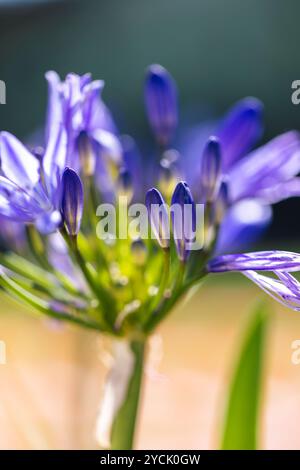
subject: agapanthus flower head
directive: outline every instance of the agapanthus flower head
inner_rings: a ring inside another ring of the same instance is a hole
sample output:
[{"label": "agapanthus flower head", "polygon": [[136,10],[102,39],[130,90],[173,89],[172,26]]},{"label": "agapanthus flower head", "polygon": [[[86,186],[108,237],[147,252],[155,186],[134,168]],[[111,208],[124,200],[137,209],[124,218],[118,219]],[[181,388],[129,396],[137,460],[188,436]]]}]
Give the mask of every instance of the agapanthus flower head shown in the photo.
[{"label": "agapanthus flower head", "polygon": [[168,144],[176,128],[178,120],[178,113],[177,92],[176,85],[171,75],[165,68],[155,63],[148,68],[146,74],[144,94],[145,94],[145,101],[147,116],[155,137],[158,143],[163,146]]},{"label": "agapanthus flower head", "polygon": [[178,256],[181,261],[186,261],[190,253],[190,244],[195,240],[196,220],[196,210],[194,201],[190,190],[186,182],[179,182],[174,191],[171,202],[171,214],[173,230],[173,234]]},{"label": "agapanthus flower head", "polygon": [[62,193],[61,210],[63,218],[63,221],[67,228],[69,235],[75,236],[79,233],[80,227],[83,211],[83,187],[80,178],[74,170],[66,167],[62,176]]},{"label": "agapanthus flower head", "polygon": [[[233,254],[235,245],[250,241],[268,225],[272,217],[271,203],[291,196],[300,195],[300,140],[297,132],[289,131],[256,150],[252,150],[262,132],[262,104],[252,97],[238,102],[221,121],[202,133],[202,144],[192,148],[193,160],[183,148],[177,150],[169,145],[178,121],[176,82],[162,66],[154,65],[148,68],[145,85],[145,96],[147,115],[156,140],[156,153],[161,151],[155,164],[143,162],[132,137],[120,138],[112,117],[101,97],[103,81],[93,81],[90,75],[69,74],[63,82],[55,72],[48,72],[49,97],[44,149],[38,154],[30,151],[15,137],[5,131],[0,134],[0,216],[26,225],[26,242],[31,254],[29,260],[22,259],[22,276],[29,279],[31,288],[26,291],[26,282],[19,282],[20,261],[11,254],[1,257],[3,269],[0,274],[0,285],[9,292],[51,316],[78,323],[120,337],[138,337],[150,334],[188,289],[207,275],[238,270],[284,304],[297,309],[300,305],[300,290],[298,282],[289,272],[300,270],[300,255],[286,252],[261,252]],[[134,217],[130,209],[140,211],[150,223],[153,236],[145,239],[142,231],[128,229],[126,223]],[[35,227],[44,234],[55,232],[64,249],[54,250],[54,241],[40,237]],[[125,212],[118,195],[136,203]],[[144,183],[151,188],[146,194],[146,207],[138,203],[145,193]],[[105,225],[109,226],[107,237],[101,237]],[[198,203],[204,211],[198,221]],[[30,262],[34,257],[38,266]]]},{"label": "agapanthus flower head", "polygon": [[[262,104],[252,97],[239,101],[219,123],[209,123],[197,132],[196,144],[176,149],[170,145],[178,120],[176,84],[170,74],[161,66],[153,65],[146,71],[145,94],[147,116],[155,137],[155,163],[149,159],[142,161],[132,137],[121,138],[108,109],[101,99],[102,81],[93,81],[90,74],[83,75],[69,74],[63,82],[55,72],[48,72],[49,96],[45,141],[41,152],[31,151],[7,131],[0,134],[0,219],[20,224],[25,242],[20,253],[12,253],[12,246],[0,254],[0,289],[55,320],[66,321],[107,334],[115,338],[117,362],[105,394],[103,411],[98,422],[99,440],[106,448],[110,446],[110,438],[118,427],[116,442],[125,442],[123,448],[127,448],[132,435],[132,415],[136,414],[145,342],[158,325],[191,288],[200,285],[206,276],[230,272],[241,273],[282,304],[300,312],[300,284],[292,273],[300,270],[300,254],[283,251],[266,251],[245,253],[234,246],[252,242],[265,229],[272,217],[271,204],[300,193],[300,137],[296,131],[286,132],[259,148],[253,150],[262,132]],[[111,398],[117,382],[119,407]],[[123,432],[123,426],[129,414],[129,433]],[[139,204],[148,187],[145,204]],[[133,197],[135,204],[126,204]]]}]

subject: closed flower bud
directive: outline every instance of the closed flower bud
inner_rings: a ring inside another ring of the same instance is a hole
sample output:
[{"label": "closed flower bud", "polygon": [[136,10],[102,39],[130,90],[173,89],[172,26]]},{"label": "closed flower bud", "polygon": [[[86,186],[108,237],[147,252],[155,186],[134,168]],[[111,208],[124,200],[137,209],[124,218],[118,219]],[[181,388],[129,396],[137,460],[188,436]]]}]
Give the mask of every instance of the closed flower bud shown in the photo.
[{"label": "closed flower bud", "polygon": [[165,68],[159,65],[151,65],[147,71],[145,83],[145,101],[147,116],[155,137],[159,144],[164,146],[168,144],[177,125],[178,118],[177,93],[176,85],[172,77]]},{"label": "closed flower bud", "polygon": [[125,197],[129,200],[128,202],[132,199],[133,193],[132,179],[131,176],[130,172],[125,168],[121,168],[119,173],[118,184],[117,184],[119,196]]},{"label": "closed flower bud", "polygon": [[220,225],[225,214],[227,210],[229,201],[228,200],[228,189],[227,182],[223,181],[220,186],[219,191],[214,204],[213,209],[214,219],[214,223],[218,226]]},{"label": "closed flower bud", "polygon": [[76,172],[69,168],[65,168],[62,178],[62,189],[61,210],[64,222],[67,228],[68,232],[71,236],[76,236],[80,230],[80,226],[82,217],[83,209],[83,187],[80,179]]},{"label": "closed flower bud", "polygon": [[171,204],[171,211],[173,230],[173,234],[178,256],[181,261],[186,261],[189,255],[191,244],[195,241],[196,221],[196,209],[194,201],[188,185],[184,182],[179,182],[176,187],[173,194]]},{"label": "closed flower bud", "polygon": [[205,147],[202,158],[201,167],[201,197],[203,202],[211,202],[215,199],[219,184],[221,173],[221,154],[219,140],[215,137],[210,137]]},{"label": "closed flower bud", "polygon": [[169,216],[167,208],[163,198],[160,192],[157,189],[153,188],[147,192],[146,197],[146,204],[150,220],[152,231],[155,237],[162,248],[168,248],[170,244],[170,233]]},{"label": "closed flower bud", "polygon": [[89,137],[86,132],[82,131],[79,135],[77,139],[77,143],[79,155],[80,162],[83,175],[88,176],[92,176],[95,171],[96,160],[93,145]]}]

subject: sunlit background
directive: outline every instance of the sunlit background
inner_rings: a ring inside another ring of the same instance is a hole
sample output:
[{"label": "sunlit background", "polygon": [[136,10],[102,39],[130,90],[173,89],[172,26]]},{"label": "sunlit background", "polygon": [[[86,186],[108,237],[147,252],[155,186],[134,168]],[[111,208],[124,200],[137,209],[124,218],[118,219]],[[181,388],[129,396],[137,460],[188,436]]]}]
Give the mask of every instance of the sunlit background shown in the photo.
[{"label": "sunlit background", "polygon": [[[245,96],[256,96],[264,102],[266,129],[263,142],[288,129],[300,127],[300,108],[291,103],[291,82],[300,78],[299,43],[299,22],[300,4],[295,0],[226,0],[153,0],[15,1],[0,1],[0,79],[6,82],[8,104],[0,106],[0,127],[26,139],[42,128],[46,103],[45,70],[54,69],[62,76],[71,71],[82,73],[89,71],[106,82],[104,98],[114,113],[119,129],[135,136],[146,159],[151,140],[143,108],[142,83],[146,65],[160,62],[173,74],[179,87],[182,130],[205,119],[218,117],[235,101]],[[254,299],[264,295],[237,275],[209,281],[206,287],[174,312],[153,339],[147,372],[137,445],[142,448],[218,448],[221,418],[228,382],[244,324]],[[1,301],[0,338],[7,345],[7,365],[0,365],[0,448],[95,448],[94,426],[105,370],[103,351],[107,346],[96,335],[40,319],[3,297]],[[261,445],[265,448],[300,448],[298,425],[300,418],[300,367],[291,363],[291,343],[300,337],[300,319],[297,314],[268,301],[274,313],[269,337],[261,431]],[[282,202],[275,209],[275,219],[259,246],[297,250],[300,231],[299,199]]]}]

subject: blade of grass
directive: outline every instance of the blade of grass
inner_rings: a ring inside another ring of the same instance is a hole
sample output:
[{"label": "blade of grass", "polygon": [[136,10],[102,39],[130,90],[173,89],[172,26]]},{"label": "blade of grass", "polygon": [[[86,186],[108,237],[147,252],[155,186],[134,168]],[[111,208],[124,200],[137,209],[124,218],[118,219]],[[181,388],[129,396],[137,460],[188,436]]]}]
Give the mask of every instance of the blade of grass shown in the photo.
[{"label": "blade of grass", "polygon": [[257,448],[258,442],[257,436],[258,432],[259,417],[262,388],[262,380],[263,362],[267,328],[269,319],[269,315],[264,304],[261,303],[256,306],[245,333],[240,353],[231,382],[225,417],[221,447],[223,450],[253,450]]}]

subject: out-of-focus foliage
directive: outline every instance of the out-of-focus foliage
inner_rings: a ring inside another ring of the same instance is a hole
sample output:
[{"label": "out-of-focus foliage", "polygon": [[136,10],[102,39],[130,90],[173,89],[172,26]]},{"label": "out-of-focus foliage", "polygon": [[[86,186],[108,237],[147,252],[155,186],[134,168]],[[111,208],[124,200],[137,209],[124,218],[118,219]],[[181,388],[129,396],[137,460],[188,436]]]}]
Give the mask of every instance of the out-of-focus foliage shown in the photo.
[{"label": "out-of-focus foliage", "polygon": [[255,450],[259,444],[257,434],[259,417],[260,403],[262,391],[262,379],[263,363],[267,329],[269,320],[269,316],[265,304],[260,303],[256,308],[246,330],[239,358],[231,382],[225,419],[221,448],[227,450]]}]

